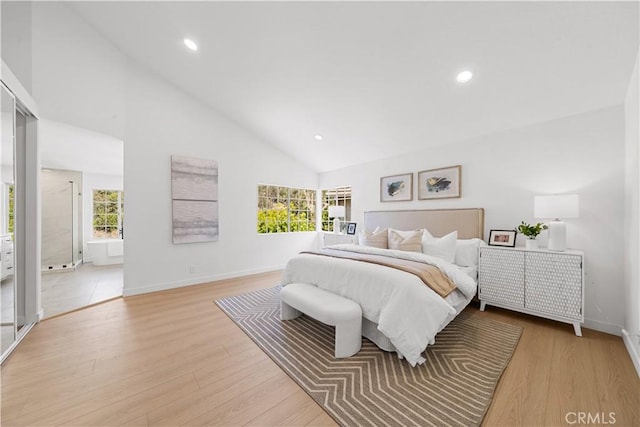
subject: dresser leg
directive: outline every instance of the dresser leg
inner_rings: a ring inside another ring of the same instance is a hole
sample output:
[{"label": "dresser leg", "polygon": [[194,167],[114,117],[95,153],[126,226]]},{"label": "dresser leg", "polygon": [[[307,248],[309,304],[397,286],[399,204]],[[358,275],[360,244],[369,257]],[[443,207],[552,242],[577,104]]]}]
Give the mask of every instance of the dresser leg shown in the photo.
[{"label": "dresser leg", "polygon": [[583,336],[582,335],[581,328],[581,326],[579,322],[575,322],[573,323],[575,335],[579,337]]},{"label": "dresser leg", "polygon": [[485,311],[486,302],[482,301],[480,301],[480,311]]}]

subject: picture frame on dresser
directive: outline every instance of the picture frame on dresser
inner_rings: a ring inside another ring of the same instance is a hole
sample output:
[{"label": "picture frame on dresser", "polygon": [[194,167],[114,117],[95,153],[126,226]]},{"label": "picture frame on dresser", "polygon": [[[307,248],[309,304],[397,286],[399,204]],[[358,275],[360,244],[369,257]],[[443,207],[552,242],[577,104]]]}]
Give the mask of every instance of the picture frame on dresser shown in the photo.
[{"label": "picture frame on dresser", "polygon": [[495,230],[491,229],[488,242],[489,247],[490,246],[515,247],[516,240],[516,236],[517,232],[514,230]]},{"label": "picture frame on dresser", "polygon": [[346,230],[346,234],[349,235],[355,235],[356,233],[356,228],[357,224],[355,222],[351,222],[347,224]]}]

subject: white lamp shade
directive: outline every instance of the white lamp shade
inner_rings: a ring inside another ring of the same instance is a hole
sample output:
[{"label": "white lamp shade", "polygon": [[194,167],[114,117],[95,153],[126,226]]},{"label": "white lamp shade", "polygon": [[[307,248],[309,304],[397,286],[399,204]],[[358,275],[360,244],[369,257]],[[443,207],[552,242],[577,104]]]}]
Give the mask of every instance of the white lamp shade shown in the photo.
[{"label": "white lamp shade", "polygon": [[577,218],[579,217],[579,195],[552,195],[550,196],[535,196],[534,201],[534,217],[542,219],[554,219]]},{"label": "white lamp shade", "polygon": [[328,216],[331,218],[340,218],[344,217],[346,213],[345,208],[344,206],[335,205],[333,206],[329,206],[328,212]]}]

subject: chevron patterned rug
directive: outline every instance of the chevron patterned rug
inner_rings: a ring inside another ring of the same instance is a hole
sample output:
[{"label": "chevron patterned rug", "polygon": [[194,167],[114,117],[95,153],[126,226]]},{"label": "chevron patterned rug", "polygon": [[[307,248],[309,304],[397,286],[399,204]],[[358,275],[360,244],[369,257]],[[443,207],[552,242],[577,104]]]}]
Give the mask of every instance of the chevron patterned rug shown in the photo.
[{"label": "chevron patterned rug", "polygon": [[334,329],[306,316],[290,321],[281,321],[279,317],[279,286],[218,300],[216,304],[331,416],[341,426],[472,426],[480,424],[491,402],[495,388],[515,349],[521,333],[521,328],[468,313],[464,311],[436,336],[436,344],[425,350],[426,363],[414,368],[395,354],[382,351],[364,337],[361,351],[351,358],[334,359]]}]

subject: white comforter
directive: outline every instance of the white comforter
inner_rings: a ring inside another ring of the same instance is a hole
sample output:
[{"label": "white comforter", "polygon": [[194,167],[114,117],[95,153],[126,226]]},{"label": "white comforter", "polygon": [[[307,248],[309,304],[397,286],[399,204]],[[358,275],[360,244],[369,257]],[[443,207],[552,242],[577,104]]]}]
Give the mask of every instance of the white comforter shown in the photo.
[{"label": "white comforter", "polygon": [[[435,343],[435,336],[440,330],[446,320],[456,314],[454,308],[426,285],[416,275],[380,265],[346,259],[308,254],[299,254],[288,262],[283,278],[283,285],[294,283],[305,283],[312,284],[358,302],[362,309],[364,317],[378,324],[378,328],[392,343],[400,354],[414,366],[425,361],[421,354],[427,345]],[[476,282],[455,265],[434,257],[419,253],[383,249],[354,245],[333,245],[331,249],[339,249],[362,253],[382,255],[428,263],[436,266],[448,276],[465,296],[471,298],[476,292]]]}]

